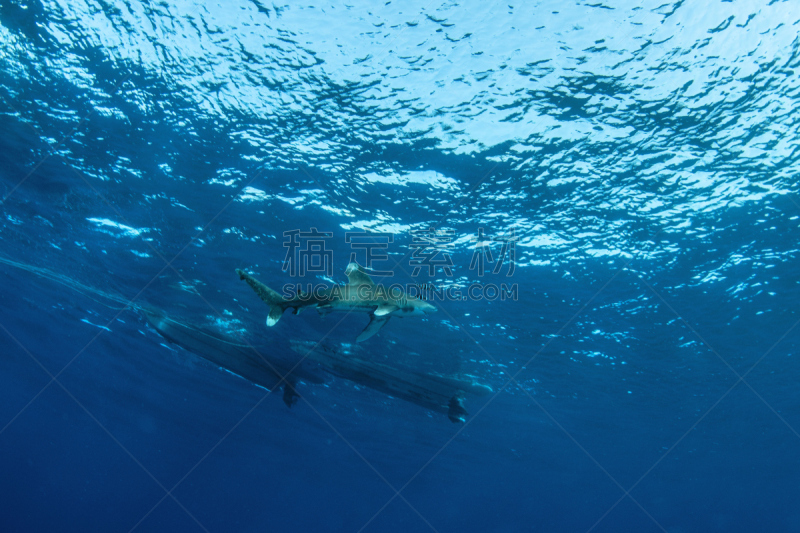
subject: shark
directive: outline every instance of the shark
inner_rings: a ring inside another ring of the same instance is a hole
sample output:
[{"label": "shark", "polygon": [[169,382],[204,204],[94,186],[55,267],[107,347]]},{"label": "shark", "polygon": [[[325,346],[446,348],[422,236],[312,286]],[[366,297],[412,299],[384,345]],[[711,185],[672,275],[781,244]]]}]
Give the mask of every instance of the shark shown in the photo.
[{"label": "shark", "polygon": [[368,325],[356,338],[356,342],[361,342],[370,338],[386,325],[392,317],[424,316],[438,311],[435,306],[425,301],[395,289],[390,290],[383,286],[375,283],[364,269],[355,262],[350,262],[345,271],[349,282],[345,285],[338,285],[308,294],[300,293],[291,298],[285,298],[242,270],[236,269],[239,279],[247,282],[254,291],[270,308],[265,322],[268,327],[274,326],[288,308],[293,309],[293,314],[298,314],[303,308],[314,307],[323,315],[335,311],[367,313],[370,318]]}]

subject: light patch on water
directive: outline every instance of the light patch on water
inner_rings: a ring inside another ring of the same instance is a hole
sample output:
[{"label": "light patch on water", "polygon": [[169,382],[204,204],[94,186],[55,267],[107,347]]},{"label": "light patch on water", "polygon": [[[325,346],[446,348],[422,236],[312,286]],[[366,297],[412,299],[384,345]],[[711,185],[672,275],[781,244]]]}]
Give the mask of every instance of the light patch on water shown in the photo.
[{"label": "light patch on water", "polygon": [[[245,202],[252,201],[265,201],[271,198],[271,195],[269,195],[264,191],[250,186],[246,186],[242,191],[236,200],[239,201]],[[224,182],[223,184],[228,185],[228,182]],[[234,182],[230,182],[231,184]]]},{"label": "light patch on water", "polygon": [[457,325],[453,324],[447,320],[442,320],[440,323],[447,327],[450,331],[459,331],[461,328]]},{"label": "light patch on water", "polygon": [[411,230],[412,226],[407,224],[403,224],[395,222],[388,222],[379,219],[384,217],[380,217],[376,220],[364,220],[355,222],[348,224],[341,224],[340,227],[346,230],[367,230],[378,233],[398,234],[408,232]]},{"label": "light patch on water", "polygon": [[[209,315],[206,318],[217,328],[224,332],[242,336],[246,335],[247,331],[246,327],[244,327],[241,320],[234,318],[225,318],[218,316]],[[225,316],[231,316],[231,313],[227,312],[226,311]]]},{"label": "light patch on water", "polygon": [[517,242],[516,246],[528,247],[557,248],[570,246],[572,243],[557,235],[550,233],[552,234],[541,234],[523,237]]},{"label": "light patch on water", "polygon": [[362,176],[363,179],[372,184],[379,183],[403,187],[412,184],[420,184],[427,185],[433,188],[447,190],[456,191],[460,189],[458,180],[446,177],[440,173],[433,171],[414,171],[400,174],[391,174],[383,175],[375,173],[369,173]]},{"label": "light patch on water", "polygon": [[95,230],[117,237],[137,237],[143,233],[149,231],[149,228],[134,228],[111,220],[106,218],[87,218],[86,220],[93,223],[96,226]]},{"label": "light patch on water", "polygon": [[47,226],[51,227],[52,228],[53,227],[53,223],[47,219],[39,215],[35,215],[37,216],[34,216],[34,220],[36,220]]},{"label": "light patch on water", "polygon": [[262,190],[249,186],[244,188],[235,201],[245,202],[266,201],[274,199],[279,200],[298,207],[302,208],[302,205],[298,206],[296,205],[306,199],[306,196],[292,197],[288,197],[278,194],[269,194]]},{"label": "light patch on water", "polygon": [[337,215],[350,217],[351,218],[357,216],[347,209],[334,207],[326,204],[319,205],[322,209]]},{"label": "light patch on water", "polygon": [[[94,109],[96,113],[102,116],[109,118],[114,118],[122,120],[126,120],[127,118],[123,112],[117,108],[112,108],[100,106],[95,106]],[[101,138],[97,140],[102,140]]]},{"label": "light patch on water", "polygon": [[605,256],[615,257],[620,256],[627,259],[629,259],[633,256],[629,253],[621,250],[605,249],[599,249],[591,248],[585,250],[585,253],[593,257],[607,257]]},{"label": "light patch on water", "polygon": [[206,181],[207,184],[212,185],[222,185],[228,187],[236,187],[241,181],[247,177],[245,174],[238,170],[226,168],[226,169],[219,170],[216,176]]},{"label": "light patch on water", "polygon": [[236,186],[239,180],[234,178],[235,179],[230,179],[224,180],[217,178],[212,178],[205,183],[212,185],[217,184],[232,187]]},{"label": "light patch on water", "polygon": [[596,351],[578,352],[574,352],[577,354],[584,353],[582,354],[589,358],[594,358],[599,357],[605,359],[614,359],[614,357],[612,357],[601,352]]},{"label": "light patch on water", "polygon": [[81,319],[81,321],[90,325],[106,331],[111,332],[111,331],[108,327],[96,324],[95,324],[84,318],[85,319]]}]

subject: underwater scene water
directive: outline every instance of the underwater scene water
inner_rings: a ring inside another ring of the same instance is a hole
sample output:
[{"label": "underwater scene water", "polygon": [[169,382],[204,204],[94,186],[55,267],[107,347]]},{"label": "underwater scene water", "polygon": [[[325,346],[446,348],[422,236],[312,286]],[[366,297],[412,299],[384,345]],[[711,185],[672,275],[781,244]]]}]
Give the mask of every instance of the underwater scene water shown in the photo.
[{"label": "underwater scene water", "polygon": [[1,0],[0,13],[0,532],[62,531],[625,532],[800,531],[800,272],[797,261],[800,238],[800,4],[793,1],[360,2]]}]

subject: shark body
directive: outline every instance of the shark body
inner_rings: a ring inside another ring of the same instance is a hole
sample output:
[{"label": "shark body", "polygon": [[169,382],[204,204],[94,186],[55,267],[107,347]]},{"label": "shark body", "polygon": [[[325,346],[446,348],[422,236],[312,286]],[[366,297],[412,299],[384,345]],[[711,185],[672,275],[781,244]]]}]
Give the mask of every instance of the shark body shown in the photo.
[{"label": "shark body", "polygon": [[350,282],[346,285],[336,285],[322,291],[316,291],[312,294],[300,294],[290,299],[285,298],[242,270],[236,270],[241,280],[245,281],[270,308],[266,321],[267,326],[274,326],[287,308],[292,308],[295,315],[304,307],[316,307],[321,314],[336,311],[368,313],[370,317],[370,322],[357,338],[357,342],[365,341],[376,333],[394,316],[422,316],[437,311],[436,307],[424,301],[396,290],[390,290],[381,285],[375,284],[368,274],[356,263],[350,263],[345,272]]}]

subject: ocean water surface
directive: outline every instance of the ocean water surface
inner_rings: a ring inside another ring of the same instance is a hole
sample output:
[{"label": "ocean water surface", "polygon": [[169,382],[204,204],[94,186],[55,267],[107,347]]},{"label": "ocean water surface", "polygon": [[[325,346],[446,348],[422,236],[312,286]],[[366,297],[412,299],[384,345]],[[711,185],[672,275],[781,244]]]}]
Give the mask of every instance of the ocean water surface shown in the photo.
[{"label": "ocean water surface", "polygon": [[[621,532],[800,531],[800,272],[797,261],[800,238],[800,5],[793,1],[343,2],[0,0],[0,531],[340,531]],[[311,308],[267,328],[268,308],[235,272],[239,268],[272,287],[344,284],[351,259],[382,273],[375,281],[433,293],[434,314],[394,319],[365,342],[353,342],[369,321],[363,312],[320,316]],[[328,370],[296,346],[324,347],[383,368],[466,379],[490,387],[491,394],[466,396],[464,422]],[[268,391],[162,336],[147,316],[148,309],[310,371],[294,385],[300,400],[288,408],[278,385]]]}]

